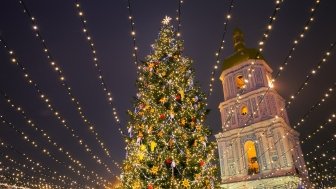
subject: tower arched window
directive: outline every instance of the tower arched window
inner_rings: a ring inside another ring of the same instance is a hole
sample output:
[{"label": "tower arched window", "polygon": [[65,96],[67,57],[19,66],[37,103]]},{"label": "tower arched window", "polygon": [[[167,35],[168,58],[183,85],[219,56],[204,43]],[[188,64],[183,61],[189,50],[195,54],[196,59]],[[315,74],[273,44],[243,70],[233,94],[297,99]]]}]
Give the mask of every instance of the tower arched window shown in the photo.
[{"label": "tower arched window", "polygon": [[247,115],[248,113],[248,108],[245,104],[243,107],[242,105],[241,111],[241,115]]},{"label": "tower arched window", "polygon": [[257,153],[256,149],[255,142],[248,140],[250,141],[246,141],[244,145],[244,149],[246,153],[247,157],[247,170],[249,175],[251,175],[259,173],[259,166],[257,157]]},{"label": "tower arched window", "polygon": [[244,75],[237,75],[235,79],[236,87],[239,89],[245,88],[246,85],[245,80],[243,76]]}]

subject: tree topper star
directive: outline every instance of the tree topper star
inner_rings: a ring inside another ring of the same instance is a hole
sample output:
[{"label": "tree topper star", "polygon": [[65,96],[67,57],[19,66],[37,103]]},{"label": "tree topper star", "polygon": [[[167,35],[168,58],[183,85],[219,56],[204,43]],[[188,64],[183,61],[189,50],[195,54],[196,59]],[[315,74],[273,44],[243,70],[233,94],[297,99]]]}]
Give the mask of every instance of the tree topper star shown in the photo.
[{"label": "tree topper star", "polygon": [[169,24],[172,18],[171,18],[167,16],[166,15],[162,22],[162,24],[167,25]]}]

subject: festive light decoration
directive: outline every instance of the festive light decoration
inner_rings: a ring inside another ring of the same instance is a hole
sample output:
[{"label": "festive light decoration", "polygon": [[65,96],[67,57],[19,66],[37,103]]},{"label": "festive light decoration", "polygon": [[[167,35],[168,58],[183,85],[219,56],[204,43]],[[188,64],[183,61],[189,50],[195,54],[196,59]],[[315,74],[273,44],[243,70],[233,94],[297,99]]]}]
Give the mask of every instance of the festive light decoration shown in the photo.
[{"label": "festive light decoration", "polygon": [[334,43],[331,43],[329,48],[326,52],[324,56],[322,58],[311,71],[306,77],[305,81],[304,81],[294,95],[291,95],[289,101],[288,99],[286,107],[288,107],[292,102],[294,98],[296,98],[305,87],[306,86],[307,86],[309,82],[312,77],[312,76],[316,75],[318,70],[321,69],[322,64],[324,64],[328,59],[331,54],[331,51],[334,49],[336,42],[332,42]]},{"label": "festive light decoration", "polygon": [[[7,51],[11,59],[15,59],[15,65],[17,65],[20,69],[20,71],[22,71],[24,77],[28,84],[33,87],[42,101],[46,106],[52,113],[60,123],[61,125],[71,132],[71,136],[77,140],[79,144],[85,148],[85,151],[89,152],[93,154],[93,151],[84,141],[77,133],[79,132],[68,126],[67,123],[66,119],[61,116],[60,112],[57,110],[51,102],[50,98],[44,93],[37,83],[31,77],[29,73],[25,67],[21,62],[19,62],[14,51],[9,48],[7,43],[1,35],[0,37],[0,41],[3,45],[3,46]],[[106,148],[104,151],[105,152],[116,167],[120,168],[119,164],[114,160],[111,157]],[[101,159],[98,155],[94,155],[96,158]],[[103,144],[99,145],[102,146]]]},{"label": "festive light decoration", "polygon": [[[16,105],[10,97],[4,92],[0,90],[0,94],[6,99],[6,101],[14,111],[16,111],[21,114],[24,119],[28,125],[32,127],[35,131],[39,132],[48,142],[50,144],[55,147],[58,151],[58,152],[62,153],[73,162],[73,163],[82,168],[85,168],[85,166],[83,166],[81,162],[73,158],[73,155],[71,155],[71,152],[67,151],[64,147],[57,144],[47,132],[41,128],[37,126],[32,119],[27,116],[24,110],[21,105]],[[100,159],[94,155],[90,152],[86,152],[89,153],[91,158],[99,164],[104,166],[107,171],[107,172],[112,173],[111,171],[105,163]]]},{"label": "festive light decoration", "polygon": [[138,70],[140,69],[140,65],[139,67],[138,64],[138,47],[136,41],[136,36],[135,23],[133,14],[131,4],[131,0],[127,0],[128,4],[127,8],[128,10],[129,16],[128,18],[130,22],[131,29],[131,33],[133,45],[133,51],[132,55],[134,59],[134,63],[137,67],[138,66]]},{"label": "festive light decoration", "polygon": [[[281,63],[275,77],[275,79],[279,77],[281,73],[288,64],[289,60],[292,59],[292,55],[296,49],[297,46],[300,42],[305,36],[307,31],[309,30],[310,26],[314,20],[314,17],[317,9],[318,9],[320,2],[320,0],[315,0],[315,2],[313,6],[310,10],[310,14],[308,19],[304,25],[303,29],[302,30],[299,34],[293,41],[292,45],[288,53],[283,62],[284,63]],[[274,81],[273,82],[274,84]]]},{"label": "festive light decoration", "polygon": [[138,87],[137,98],[134,104],[134,111],[129,111],[131,119],[128,125],[129,136],[126,140],[127,147],[126,148],[127,156],[124,162],[122,176],[123,188],[183,188],[187,187],[194,188],[205,188],[214,186],[216,166],[213,165],[215,144],[206,140],[210,133],[207,127],[203,126],[207,112],[205,108],[205,95],[201,93],[199,87],[194,85],[194,73],[191,67],[191,60],[182,56],[182,41],[177,38],[177,34],[171,25],[169,17],[167,17],[163,20],[161,30],[158,38],[153,46],[153,53],[147,57],[145,62],[140,66],[139,77],[137,83]]},{"label": "festive light decoration", "polygon": [[26,154],[19,151],[12,146],[8,144],[5,144],[3,140],[0,140],[0,148],[5,148],[5,150],[10,150],[14,152],[20,156],[20,157],[30,163],[31,167],[37,167],[37,169],[39,169],[45,172],[49,172],[47,173],[54,176],[53,177],[57,178],[60,180],[66,180],[74,185],[77,185],[84,186],[80,184],[79,183],[78,181],[74,181],[73,179],[68,177],[64,175],[60,175],[57,171],[53,170],[52,170],[47,166],[43,166],[43,164],[35,161]]},{"label": "festive light decoration", "polygon": [[293,127],[295,129],[299,126],[308,118],[310,114],[316,110],[317,108],[321,106],[321,104],[325,102],[326,100],[327,99],[332,95],[336,88],[336,82],[334,82],[334,84],[329,88],[328,88],[327,92],[324,93],[324,94],[319,101],[318,101],[303,115],[301,119],[300,118]]},{"label": "festive light decoration", "polygon": [[[41,43],[46,56],[52,69],[53,70],[58,74],[61,85],[65,88],[67,95],[68,95],[75,106],[77,111],[79,114],[83,122],[87,127],[87,128],[94,136],[96,140],[99,145],[103,150],[108,157],[111,158],[109,150],[105,147],[105,145],[99,137],[99,134],[95,131],[95,127],[94,125],[87,117],[84,113],[82,108],[78,99],[73,93],[71,89],[72,87],[67,83],[61,67],[55,60],[52,55],[51,52],[46,43],[46,41],[39,30],[37,21],[35,17],[33,17],[30,11],[26,5],[23,0],[19,0],[19,2],[25,14],[29,19],[32,25],[33,29],[33,31]],[[112,102],[112,97],[108,97]],[[108,89],[104,88],[104,92]],[[96,65],[98,65],[98,62],[96,62]],[[101,77],[102,79],[102,75],[100,75]]]},{"label": "festive light decoration", "polygon": [[[71,185],[67,183],[63,180],[60,180],[54,177],[50,177],[50,176],[45,174],[39,170],[34,167],[30,167],[24,164],[22,164],[16,161],[8,155],[6,155],[0,152],[1,155],[9,162],[16,167],[20,166],[21,168],[25,170],[29,170],[31,172],[36,173],[40,175],[41,175],[41,177],[37,179],[39,180],[43,178],[44,178],[45,181],[47,177],[49,180],[60,181],[65,185],[68,185],[66,186],[71,187]],[[49,185],[53,185],[54,188],[63,188],[60,186],[54,185],[49,183]],[[24,174],[23,177],[28,177],[26,176],[31,175],[23,171]]]},{"label": "festive light decoration", "polygon": [[6,183],[0,183],[0,186],[7,187],[8,188],[13,187],[19,189],[30,189],[27,187],[18,186],[14,185],[10,185]]},{"label": "festive light decoration", "polygon": [[314,146],[313,150],[307,153],[306,154],[307,158],[308,157],[313,154],[314,154],[318,151],[322,149],[327,146],[327,144],[331,143],[336,141],[335,138],[336,140],[336,134],[335,132],[334,138],[328,139],[330,140],[323,141],[323,142],[322,144],[318,144]]},{"label": "festive light decoration", "polygon": [[208,97],[212,94],[213,88],[213,84],[215,80],[215,74],[217,69],[220,62],[219,60],[220,56],[221,53],[224,48],[225,38],[227,31],[228,24],[231,19],[232,15],[232,13],[231,13],[234,6],[233,7],[234,0],[231,0],[229,6],[227,13],[225,19],[226,17],[224,24],[224,28],[220,44],[218,49],[216,53],[215,52],[216,60],[216,61],[214,65],[213,69],[211,73],[211,77],[209,87]]},{"label": "festive light decoration", "polygon": [[108,86],[105,81],[103,75],[102,70],[97,54],[97,50],[94,43],[93,39],[89,31],[87,24],[87,20],[85,16],[84,10],[80,4],[79,0],[76,0],[75,5],[75,7],[79,16],[82,26],[82,30],[86,38],[87,44],[88,44],[91,51],[93,63],[96,70],[98,74],[98,77],[99,81],[104,93],[105,93],[106,99],[108,103],[111,107],[113,116],[116,122],[119,127],[119,132],[123,133],[122,129],[120,127],[120,121],[119,117],[117,113],[117,109],[113,103],[112,93],[111,92],[107,86]]},{"label": "festive light decoration", "polygon": [[183,2],[183,0],[178,0],[178,9],[175,11],[177,11],[177,15],[176,20],[178,22],[177,27],[177,37],[180,37],[181,35],[180,31],[181,25],[181,9]]},{"label": "festive light decoration", "polygon": [[336,119],[336,114],[334,113],[332,113],[327,120],[328,121],[326,121],[317,128],[316,130],[309,134],[303,139],[302,139],[301,143],[303,144],[304,143],[308,140],[312,138],[317,134],[324,128],[329,124],[333,122],[331,121],[335,121],[333,120]]},{"label": "festive light decoration", "polygon": [[73,172],[94,184],[102,185],[101,184],[101,182],[109,183],[107,181],[93,172],[88,171],[79,161],[79,167],[80,167],[86,172],[90,174],[93,174],[93,178],[97,178],[99,181],[96,180],[91,178],[80,171],[75,169],[74,166],[69,165],[66,163],[62,161],[61,161],[54,156],[51,151],[46,148],[40,147],[37,143],[37,142],[32,139],[24,132],[20,130],[10,122],[6,121],[3,115],[0,115],[0,119],[3,124],[3,125],[7,125],[9,127],[13,129],[23,137],[22,139],[28,143],[32,145],[32,147],[33,147],[41,151],[41,153],[50,158],[59,164],[60,164],[67,168]]},{"label": "festive light decoration", "polygon": [[[3,169],[4,171],[5,172],[0,175],[4,177],[6,182],[11,184],[12,185],[16,185],[24,187],[30,187],[33,183],[37,183],[31,178],[29,178],[25,177],[24,173],[19,169],[15,167],[9,166],[8,166]],[[1,161],[0,163],[2,163]]]}]

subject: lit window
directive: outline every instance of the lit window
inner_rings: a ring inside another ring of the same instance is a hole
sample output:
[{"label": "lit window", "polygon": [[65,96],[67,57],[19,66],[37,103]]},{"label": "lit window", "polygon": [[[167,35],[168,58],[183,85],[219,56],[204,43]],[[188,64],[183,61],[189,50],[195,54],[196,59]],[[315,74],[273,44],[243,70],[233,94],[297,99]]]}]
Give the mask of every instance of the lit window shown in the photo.
[{"label": "lit window", "polygon": [[243,76],[242,75],[238,75],[235,80],[237,88],[240,89],[245,88],[245,80]]},{"label": "lit window", "polygon": [[253,141],[246,141],[244,145],[244,149],[246,153],[247,157],[248,170],[248,174],[250,175],[259,173],[259,166],[258,162],[256,149],[255,144]]},{"label": "lit window", "polygon": [[247,115],[248,113],[248,107],[244,105],[243,107],[242,105],[241,111],[241,115]]}]

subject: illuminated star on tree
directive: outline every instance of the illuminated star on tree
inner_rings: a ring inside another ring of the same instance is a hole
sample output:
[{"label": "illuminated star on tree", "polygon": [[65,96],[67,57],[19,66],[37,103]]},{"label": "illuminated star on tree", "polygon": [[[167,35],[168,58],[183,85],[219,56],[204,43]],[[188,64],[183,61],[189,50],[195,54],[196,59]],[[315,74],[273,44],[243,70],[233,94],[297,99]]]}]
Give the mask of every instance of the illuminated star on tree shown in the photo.
[{"label": "illuminated star on tree", "polygon": [[162,22],[162,24],[167,25],[170,23],[171,19],[170,17],[166,16],[165,17]]}]

